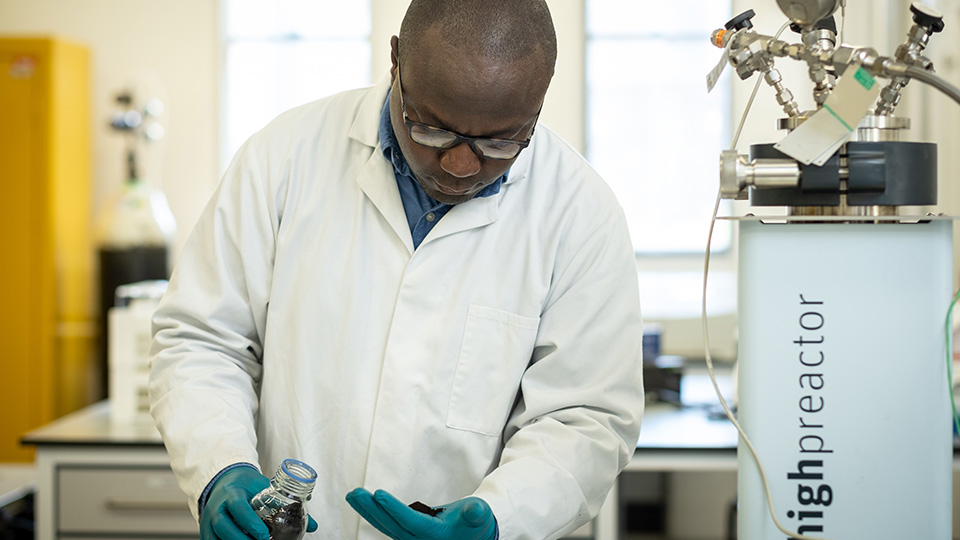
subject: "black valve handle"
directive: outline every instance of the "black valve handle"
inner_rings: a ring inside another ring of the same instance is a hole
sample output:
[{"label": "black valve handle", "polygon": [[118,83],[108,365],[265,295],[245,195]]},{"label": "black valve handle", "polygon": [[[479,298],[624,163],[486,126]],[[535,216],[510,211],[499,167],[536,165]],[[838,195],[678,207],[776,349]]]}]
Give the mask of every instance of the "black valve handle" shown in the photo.
[{"label": "black valve handle", "polygon": [[725,25],[726,30],[734,30],[749,29],[753,27],[751,20],[755,15],[755,13],[751,8],[727,22]]},{"label": "black valve handle", "polygon": [[942,31],[944,27],[943,17],[941,13],[935,9],[918,2],[913,2],[910,6],[910,11],[914,14],[913,21],[918,25],[925,28],[931,33],[936,33]]}]

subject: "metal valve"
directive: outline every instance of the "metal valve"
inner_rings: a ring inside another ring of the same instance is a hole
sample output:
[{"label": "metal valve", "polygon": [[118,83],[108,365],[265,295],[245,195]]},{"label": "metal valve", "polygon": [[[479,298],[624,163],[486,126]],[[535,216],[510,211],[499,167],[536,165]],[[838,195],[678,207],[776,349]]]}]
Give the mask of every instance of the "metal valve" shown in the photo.
[{"label": "metal valve", "polygon": [[749,162],[747,156],[741,155],[735,150],[722,151],[720,168],[721,172],[720,187],[721,197],[725,199],[745,200],[748,196],[748,189],[751,185],[756,188],[774,188],[795,187],[799,184],[800,174],[800,167],[796,161],[788,159],[756,159]]},{"label": "metal valve", "polygon": [[[896,61],[902,64],[915,66],[927,70],[933,70],[932,62],[922,54],[932,34],[942,31],[944,27],[943,17],[937,10],[918,2],[913,2],[909,8],[913,15],[914,26],[910,29],[906,42],[900,45],[896,52]],[[882,90],[877,104],[873,112],[878,115],[891,115],[900,100],[901,92],[910,80],[904,77],[893,77],[888,85]]]}]

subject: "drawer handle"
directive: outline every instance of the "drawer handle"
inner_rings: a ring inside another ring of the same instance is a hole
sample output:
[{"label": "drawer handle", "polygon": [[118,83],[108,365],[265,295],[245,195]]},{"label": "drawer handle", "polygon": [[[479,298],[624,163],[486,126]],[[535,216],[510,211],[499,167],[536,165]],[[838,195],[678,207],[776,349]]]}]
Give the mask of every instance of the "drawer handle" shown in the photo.
[{"label": "drawer handle", "polygon": [[190,510],[186,501],[176,500],[129,500],[107,499],[105,502],[106,507],[111,510],[126,511],[173,511]]}]

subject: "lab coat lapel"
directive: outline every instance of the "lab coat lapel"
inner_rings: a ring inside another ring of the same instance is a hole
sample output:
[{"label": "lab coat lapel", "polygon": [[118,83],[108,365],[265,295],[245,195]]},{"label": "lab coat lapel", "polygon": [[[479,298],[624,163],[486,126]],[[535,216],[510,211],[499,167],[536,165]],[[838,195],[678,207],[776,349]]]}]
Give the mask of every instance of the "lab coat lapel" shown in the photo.
[{"label": "lab coat lapel", "polygon": [[349,131],[351,138],[371,147],[371,154],[355,179],[361,189],[394,231],[407,248],[409,253],[413,254],[413,243],[411,233],[406,218],[393,169],[383,154],[378,131],[381,113],[387,91],[390,85],[390,75],[384,77],[364,95]]},{"label": "lab coat lapel", "polygon": [[497,220],[499,212],[499,199],[502,192],[491,196],[473,199],[455,206],[437,223],[424,240],[424,244],[440,238],[466,230],[485,226]]},{"label": "lab coat lapel", "polygon": [[510,170],[507,178],[498,193],[487,197],[476,198],[456,206],[445,216],[440,220],[423,242],[426,243],[451,234],[474,228],[482,227],[497,221],[499,216],[500,200],[511,187],[523,181],[528,176],[531,165],[528,152],[521,154]]},{"label": "lab coat lapel", "polygon": [[411,232],[405,215],[396,180],[392,167],[383,156],[378,145],[362,169],[356,180],[359,186],[366,196],[373,204],[407,248],[409,253],[413,254],[413,244]]}]

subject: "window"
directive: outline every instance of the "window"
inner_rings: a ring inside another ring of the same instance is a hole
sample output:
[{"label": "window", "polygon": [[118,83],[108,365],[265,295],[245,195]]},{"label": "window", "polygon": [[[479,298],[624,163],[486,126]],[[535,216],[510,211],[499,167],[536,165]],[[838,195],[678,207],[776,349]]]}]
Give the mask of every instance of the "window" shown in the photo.
[{"label": "window", "polygon": [[[705,76],[720,60],[721,51],[709,43],[710,33],[730,19],[731,3],[714,0],[679,0],[672,2],[638,2],[634,0],[586,0],[586,156],[613,189],[625,211],[637,257],[641,296],[646,320],[663,323],[663,352],[698,357],[704,353],[700,328],[704,248],[718,188],[720,151],[730,144],[731,128],[729,75],[708,95]],[[732,326],[736,305],[736,275],[732,267],[733,225],[723,219],[716,224],[711,251],[714,255],[725,253],[711,264],[707,304],[713,327],[724,329],[712,333],[711,350],[726,358],[735,354]],[[730,211],[725,200],[720,215]]]},{"label": "window", "polygon": [[[719,182],[718,164],[721,148],[729,143],[729,85],[720,85],[708,96],[704,77],[719,61],[720,51],[709,44],[710,33],[730,18],[730,4],[713,0],[688,0],[658,3],[629,0],[587,0],[587,135],[587,157],[614,189],[628,216],[637,255],[702,253]],[[720,222],[714,236],[714,250],[723,251],[731,246],[731,226]]]},{"label": "window", "polygon": [[361,0],[346,2],[335,0],[278,0],[270,3],[257,0],[222,0],[224,48],[224,74],[222,91],[224,100],[221,152],[221,171],[246,139],[282,111],[336,92],[369,84],[371,59],[370,44],[371,15],[369,1]]}]

